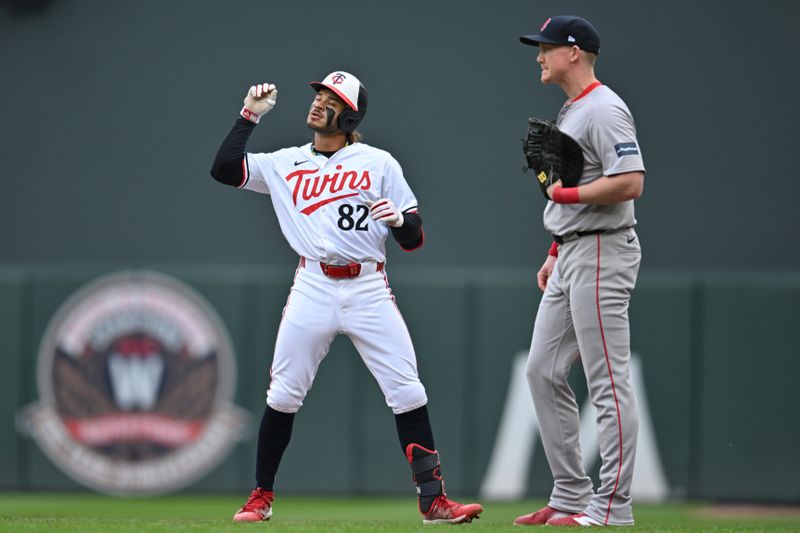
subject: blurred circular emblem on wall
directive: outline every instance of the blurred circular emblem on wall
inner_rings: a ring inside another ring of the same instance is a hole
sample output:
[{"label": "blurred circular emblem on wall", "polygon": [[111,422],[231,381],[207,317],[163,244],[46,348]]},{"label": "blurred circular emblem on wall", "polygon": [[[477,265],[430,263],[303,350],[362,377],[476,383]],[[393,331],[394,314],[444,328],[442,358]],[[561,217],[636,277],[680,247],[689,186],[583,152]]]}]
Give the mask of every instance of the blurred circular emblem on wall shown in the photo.
[{"label": "blurred circular emblem on wall", "polygon": [[61,306],[46,329],[39,349],[37,378],[40,401],[23,409],[18,420],[23,430],[32,435],[46,455],[71,478],[98,491],[121,495],[151,495],[177,490],[198,479],[224,459],[247,427],[249,413],[233,405],[236,372],[233,346],[221,319],[204,298],[181,281],[153,271],[128,271],[102,277],[81,288]]}]

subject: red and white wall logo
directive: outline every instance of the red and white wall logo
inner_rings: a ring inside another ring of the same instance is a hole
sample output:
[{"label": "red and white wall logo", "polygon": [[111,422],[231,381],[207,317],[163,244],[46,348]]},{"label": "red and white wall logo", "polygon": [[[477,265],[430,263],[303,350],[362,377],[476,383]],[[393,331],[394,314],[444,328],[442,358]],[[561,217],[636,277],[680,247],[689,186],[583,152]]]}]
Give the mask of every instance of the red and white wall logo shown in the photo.
[{"label": "red and white wall logo", "polygon": [[20,426],[32,436],[50,459],[73,479],[98,491],[123,495],[139,495],[163,493],[184,487],[216,466],[228,454],[247,426],[249,413],[233,405],[236,370],[232,344],[221,320],[208,303],[192,289],[176,279],[152,272],[133,271],[104,276],[81,289],[64,303],[49,324],[40,346],[37,377],[40,400],[20,412]]}]

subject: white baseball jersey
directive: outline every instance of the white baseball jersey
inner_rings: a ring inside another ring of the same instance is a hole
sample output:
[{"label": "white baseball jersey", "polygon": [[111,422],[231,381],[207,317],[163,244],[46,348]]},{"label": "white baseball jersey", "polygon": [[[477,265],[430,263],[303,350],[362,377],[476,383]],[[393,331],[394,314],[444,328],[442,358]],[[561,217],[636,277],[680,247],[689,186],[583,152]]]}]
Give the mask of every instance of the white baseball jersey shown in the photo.
[{"label": "white baseball jersey", "polygon": [[313,152],[310,143],[303,146],[287,148],[270,153],[247,154],[244,164],[245,180],[239,187],[270,195],[282,232],[294,251],[300,256],[330,264],[344,264],[355,262],[385,262],[385,241],[390,230],[386,224],[374,221],[370,218],[368,204],[380,198],[390,198],[401,212],[416,212],[417,201],[404,177],[399,163],[386,151],[360,143],[349,145],[328,158]]}]

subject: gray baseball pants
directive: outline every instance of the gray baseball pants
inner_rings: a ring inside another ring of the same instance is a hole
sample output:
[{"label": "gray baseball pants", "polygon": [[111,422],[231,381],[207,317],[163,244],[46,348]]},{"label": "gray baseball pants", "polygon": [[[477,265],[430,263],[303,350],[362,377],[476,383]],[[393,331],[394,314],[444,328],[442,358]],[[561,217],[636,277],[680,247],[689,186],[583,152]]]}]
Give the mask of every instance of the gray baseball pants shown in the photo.
[{"label": "gray baseball pants", "polygon": [[[538,308],[527,367],[527,376],[547,458],[554,480],[549,506],[561,510],[576,513],[582,512],[603,524],[630,525],[633,521],[630,492],[638,431],[638,412],[629,373],[630,343],[628,309],[630,294],[635,285],[641,258],[641,251],[636,233],[630,228],[611,233],[583,236],[560,245],[558,258]],[[602,462],[596,493],[582,465],[579,437],[579,411],[575,396],[567,381],[570,368],[577,358],[582,363],[591,399],[597,410],[598,440]]]}]

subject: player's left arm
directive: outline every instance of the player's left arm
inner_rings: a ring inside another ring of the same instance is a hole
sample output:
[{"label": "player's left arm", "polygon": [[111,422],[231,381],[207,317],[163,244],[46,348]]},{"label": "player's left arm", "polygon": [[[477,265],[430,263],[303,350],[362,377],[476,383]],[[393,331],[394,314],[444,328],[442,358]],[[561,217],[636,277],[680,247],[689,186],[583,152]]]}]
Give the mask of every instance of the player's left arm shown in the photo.
[{"label": "player's left arm", "polygon": [[403,223],[400,227],[396,227],[391,228],[393,237],[404,251],[413,251],[423,246],[424,242],[424,232],[422,226],[422,219],[418,212],[409,210],[403,214]]},{"label": "player's left arm", "polygon": [[382,198],[372,203],[370,207],[372,219],[386,223],[390,227],[392,235],[404,251],[412,251],[422,247],[424,243],[424,233],[422,225],[422,219],[418,212],[418,203],[405,178],[399,164],[392,156],[386,158],[380,194]]},{"label": "player's left arm", "polygon": [[390,227],[393,237],[405,251],[412,251],[422,246],[424,239],[424,234],[422,228],[422,219],[418,212],[416,207],[409,208],[402,212],[390,198],[382,198],[375,201],[370,204],[370,213],[372,219],[386,224]]}]

